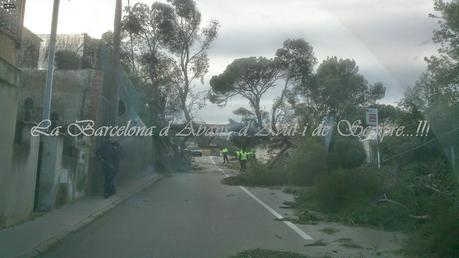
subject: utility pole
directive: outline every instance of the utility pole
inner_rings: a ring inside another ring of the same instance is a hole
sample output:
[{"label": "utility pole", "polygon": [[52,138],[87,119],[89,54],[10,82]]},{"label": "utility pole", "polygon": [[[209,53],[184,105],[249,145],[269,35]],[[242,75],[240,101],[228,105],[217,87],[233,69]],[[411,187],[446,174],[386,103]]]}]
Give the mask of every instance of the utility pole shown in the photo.
[{"label": "utility pole", "polygon": [[44,120],[50,120],[51,106],[52,99],[53,83],[54,65],[55,55],[56,35],[57,31],[58,17],[59,10],[60,0],[54,0],[52,19],[51,32],[49,41],[48,46],[48,66],[45,91],[42,118]]},{"label": "utility pole", "polygon": [[120,55],[121,49],[121,30],[122,8],[122,0],[116,0],[114,27],[113,42],[113,61],[114,77],[115,81],[113,85],[113,97],[112,101],[114,114],[113,119],[114,125],[116,125],[118,121],[118,92],[120,87],[121,69]]},{"label": "utility pole", "polygon": [[106,121],[108,125],[116,125],[118,122],[118,91],[120,87],[120,79],[121,75],[120,62],[121,36],[121,26],[122,4],[122,0],[116,0],[115,15],[114,21],[113,44],[112,60],[111,79],[112,81],[108,84],[108,88],[106,92],[107,106],[107,116]]},{"label": "utility pole", "polygon": [[[42,116],[42,120],[50,120],[51,107],[53,91],[53,85],[54,65],[55,55],[56,37],[57,31],[58,19],[60,0],[54,0],[52,17],[51,32],[48,44],[48,65],[44,97]],[[45,196],[49,196],[48,192],[41,193],[40,188],[42,184],[41,180],[43,167],[48,167],[49,162],[46,158],[51,149],[49,141],[51,137],[44,136],[40,137],[39,154],[39,158],[37,166],[36,183],[35,189],[34,206],[34,210],[39,210],[43,207],[39,207],[39,199],[41,198],[50,199]],[[50,171],[43,170],[47,173]],[[44,195],[41,197],[39,196]]]}]

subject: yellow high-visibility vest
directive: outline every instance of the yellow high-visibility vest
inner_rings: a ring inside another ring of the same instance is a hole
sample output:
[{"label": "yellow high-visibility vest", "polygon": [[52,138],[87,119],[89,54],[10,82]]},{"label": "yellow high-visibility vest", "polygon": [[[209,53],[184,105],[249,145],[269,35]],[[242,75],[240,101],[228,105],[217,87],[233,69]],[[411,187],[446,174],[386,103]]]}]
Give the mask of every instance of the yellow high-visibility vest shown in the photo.
[{"label": "yellow high-visibility vest", "polygon": [[242,151],[241,150],[240,156],[240,160],[247,160],[247,153]]}]

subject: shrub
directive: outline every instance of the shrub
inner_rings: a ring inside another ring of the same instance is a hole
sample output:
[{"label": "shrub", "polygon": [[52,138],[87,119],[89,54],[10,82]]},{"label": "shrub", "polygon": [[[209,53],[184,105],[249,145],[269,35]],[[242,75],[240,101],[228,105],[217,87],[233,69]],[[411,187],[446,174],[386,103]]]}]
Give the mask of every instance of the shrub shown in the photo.
[{"label": "shrub", "polygon": [[352,211],[344,220],[350,222],[357,224],[364,225],[370,225],[379,227],[385,230],[411,230],[415,221],[409,217],[409,210],[403,208],[396,204],[390,203],[377,203],[375,200]]},{"label": "shrub", "polygon": [[352,212],[352,210],[367,205],[371,200],[375,202],[382,193],[383,184],[381,179],[374,173],[362,169],[346,170],[341,169],[330,173],[319,176],[315,182],[314,189],[314,196],[320,209],[323,211],[336,213],[341,212]]},{"label": "shrub", "polygon": [[314,178],[319,174],[327,172],[325,152],[322,144],[312,140],[308,140],[300,145],[295,149],[292,157],[278,163],[270,169],[267,165],[260,164],[256,161],[249,162],[247,171],[239,175],[222,180],[225,183],[235,185],[249,185],[268,186],[288,184],[299,185],[312,185]]},{"label": "shrub", "polygon": [[292,158],[287,161],[286,168],[289,183],[295,185],[312,185],[315,177],[326,172],[327,168],[325,152],[322,144],[312,140],[310,140],[300,145],[296,150]]},{"label": "shrub", "polygon": [[278,172],[280,170],[273,170],[269,169],[266,165],[261,164],[256,161],[249,162],[247,171],[241,173],[241,174],[223,179],[223,183],[231,185],[240,185],[263,186],[269,186],[282,185],[287,183],[287,178],[285,174]]},{"label": "shrub", "polygon": [[345,168],[345,169],[354,168],[362,165],[366,157],[365,152],[361,143],[357,138],[343,137],[335,137],[334,141],[331,146],[328,156],[328,164],[330,169]]},{"label": "shrub", "polygon": [[433,218],[422,226],[407,243],[408,245],[408,249],[418,257],[445,258],[456,257],[459,253],[459,209],[457,204],[459,200],[455,200],[454,202],[450,202],[448,206],[445,206],[441,213],[438,217]]},{"label": "shrub", "polygon": [[425,215],[429,216],[425,220],[415,221],[416,229],[407,243],[408,250],[418,257],[456,257],[459,252],[459,204],[458,185],[456,176],[450,165],[444,158],[438,158],[422,162],[413,162],[406,165],[402,168],[401,183],[398,187],[400,189],[411,189],[411,195],[397,196],[410,207],[413,215]]}]

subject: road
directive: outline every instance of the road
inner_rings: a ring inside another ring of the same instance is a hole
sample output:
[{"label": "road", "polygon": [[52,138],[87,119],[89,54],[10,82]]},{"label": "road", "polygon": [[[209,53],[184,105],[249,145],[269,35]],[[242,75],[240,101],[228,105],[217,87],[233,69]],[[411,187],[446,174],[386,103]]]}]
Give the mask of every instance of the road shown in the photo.
[{"label": "road", "polygon": [[[252,189],[223,185],[220,180],[224,177],[221,169],[217,168],[209,156],[196,159],[197,168],[190,173],[170,174],[140,193],[132,197],[82,229],[69,235],[58,245],[41,256],[46,258],[57,257],[83,257],[87,258],[120,257],[138,258],[153,257],[165,258],[174,257],[227,257],[249,249],[261,248],[297,252],[307,254],[328,254],[331,247],[315,249],[304,245],[316,241],[311,239],[307,227],[300,228],[295,225],[276,220],[277,216],[284,212],[279,206],[283,200],[274,200],[274,193],[267,190]],[[358,253],[344,252],[339,254],[353,255]],[[315,238],[319,236],[317,229],[312,236]]]}]

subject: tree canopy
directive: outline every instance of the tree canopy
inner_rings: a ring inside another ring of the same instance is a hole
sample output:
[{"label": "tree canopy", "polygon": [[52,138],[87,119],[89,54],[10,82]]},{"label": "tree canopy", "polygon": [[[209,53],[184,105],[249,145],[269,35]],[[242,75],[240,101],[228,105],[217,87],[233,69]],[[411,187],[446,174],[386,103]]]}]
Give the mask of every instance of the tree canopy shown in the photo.
[{"label": "tree canopy", "polygon": [[282,78],[284,81],[284,86],[280,95],[274,101],[271,114],[271,122],[272,128],[275,132],[277,129],[277,124],[283,122],[291,122],[293,114],[291,106],[287,100],[291,100],[295,93],[291,91],[295,88],[293,87],[303,84],[309,84],[313,74],[313,69],[317,62],[316,58],[314,55],[312,46],[303,39],[289,39],[283,42],[283,47],[278,49],[276,53],[275,61],[283,73]]},{"label": "tree canopy", "polygon": [[299,91],[306,100],[306,108],[303,104],[303,108],[315,110],[321,115],[321,119],[325,116],[331,115],[339,118],[352,116],[361,106],[373,103],[378,99],[384,97],[385,93],[385,86],[381,83],[377,83],[370,85],[365,77],[361,74],[355,61],[351,59],[343,59],[336,57],[329,57],[320,64],[316,72],[312,77],[312,81],[301,85]]},{"label": "tree canopy", "polygon": [[216,39],[219,25],[216,20],[211,20],[206,27],[202,27],[201,14],[193,0],[168,0],[167,3],[155,2],[151,6],[141,3],[135,4],[132,9],[128,9],[123,21],[124,35],[130,39],[131,47],[132,62],[133,66],[140,64],[140,69],[147,77],[157,95],[165,96],[169,93],[169,98],[175,98],[186,121],[192,120],[192,111],[196,103],[196,96],[192,91],[196,80],[203,80],[204,76],[208,71],[209,62],[207,52],[212,42]]},{"label": "tree canopy", "polygon": [[239,95],[247,99],[257,119],[257,126],[263,126],[263,120],[261,107],[260,105],[262,97],[268,90],[276,86],[276,82],[280,75],[280,70],[275,61],[264,57],[249,57],[234,60],[226,69],[222,74],[211,77],[210,84],[212,88],[211,97],[211,101],[221,104],[226,102],[230,98],[234,96]]}]

